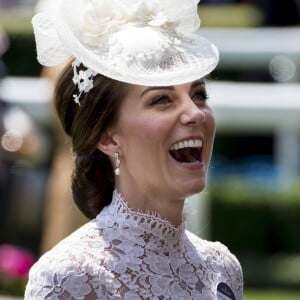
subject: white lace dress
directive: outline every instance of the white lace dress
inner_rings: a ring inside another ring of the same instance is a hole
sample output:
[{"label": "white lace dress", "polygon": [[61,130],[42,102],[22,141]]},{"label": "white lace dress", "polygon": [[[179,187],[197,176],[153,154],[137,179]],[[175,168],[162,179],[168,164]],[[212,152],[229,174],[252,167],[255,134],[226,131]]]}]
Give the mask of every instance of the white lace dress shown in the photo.
[{"label": "white lace dress", "polygon": [[217,242],[209,242],[201,239],[186,230],[183,223],[179,228],[173,226],[168,222],[151,213],[147,214],[131,210],[119,194],[115,190],[112,203],[107,207],[94,219],[62,241],[50,251],[44,255],[40,259],[31,269],[24,299],[78,300],[83,299],[124,299],[128,300],[147,299],[155,300],[166,299],[180,300],[197,299],[239,300],[243,299],[243,282],[240,264],[224,245]]}]

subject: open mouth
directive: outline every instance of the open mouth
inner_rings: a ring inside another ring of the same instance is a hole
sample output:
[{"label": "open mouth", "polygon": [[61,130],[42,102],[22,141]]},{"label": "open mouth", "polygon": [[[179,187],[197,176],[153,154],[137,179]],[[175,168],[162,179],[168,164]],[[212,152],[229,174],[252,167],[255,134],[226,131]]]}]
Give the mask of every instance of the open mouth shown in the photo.
[{"label": "open mouth", "polygon": [[183,141],[173,144],[169,151],[170,155],[177,161],[181,163],[200,163],[202,160],[202,140],[198,139],[196,139],[191,140],[187,140]]}]

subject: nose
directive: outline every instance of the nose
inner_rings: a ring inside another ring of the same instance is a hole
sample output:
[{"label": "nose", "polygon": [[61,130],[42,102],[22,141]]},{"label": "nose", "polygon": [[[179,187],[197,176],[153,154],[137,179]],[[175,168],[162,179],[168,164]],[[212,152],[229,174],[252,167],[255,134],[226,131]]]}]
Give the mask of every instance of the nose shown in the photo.
[{"label": "nose", "polygon": [[190,99],[188,100],[187,100],[185,104],[182,112],[180,116],[180,120],[181,124],[186,125],[194,126],[198,126],[204,123],[205,123],[206,115],[204,110],[199,107]]}]

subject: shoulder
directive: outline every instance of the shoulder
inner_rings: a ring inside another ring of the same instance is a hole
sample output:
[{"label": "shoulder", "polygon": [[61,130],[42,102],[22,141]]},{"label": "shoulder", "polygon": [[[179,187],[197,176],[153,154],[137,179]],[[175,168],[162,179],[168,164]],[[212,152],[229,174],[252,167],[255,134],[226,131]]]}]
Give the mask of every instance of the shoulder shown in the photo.
[{"label": "shoulder", "polygon": [[[31,269],[29,275],[29,279],[26,288],[25,299],[86,299],[87,296],[94,292],[95,285],[100,285],[95,280],[103,279],[103,284],[112,280],[111,275],[101,264],[101,260],[104,255],[104,243],[101,237],[101,233],[93,220],[63,240],[52,249],[43,255]],[[95,263],[96,259],[98,263]]]},{"label": "shoulder", "polygon": [[218,274],[218,282],[226,284],[231,288],[236,296],[236,299],[243,299],[243,275],[242,268],[239,261],[233,253],[223,244],[219,242],[213,242],[202,239],[190,232],[188,230],[186,233],[189,241],[194,246],[200,257],[202,257],[205,261],[207,266],[216,273]]},{"label": "shoulder", "polygon": [[89,252],[96,248],[101,252],[104,247],[104,243],[102,235],[102,231],[98,227],[94,219],[87,223],[75,231],[67,237],[61,241],[55,246],[50,250],[40,257],[38,263],[50,262],[59,260],[63,261],[69,258],[73,258],[73,261],[76,256],[76,260],[84,262],[89,260],[90,258]]},{"label": "shoulder", "polygon": [[189,240],[195,247],[198,251],[205,255],[210,257],[214,257],[215,261],[225,262],[227,263],[226,267],[230,266],[231,269],[234,270],[241,275],[242,275],[241,270],[241,266],[238,260],[234,254],[223,244],[217,241],[215,242],[205,240],[200,238],[194,234],[188,231],[186,233]]}]

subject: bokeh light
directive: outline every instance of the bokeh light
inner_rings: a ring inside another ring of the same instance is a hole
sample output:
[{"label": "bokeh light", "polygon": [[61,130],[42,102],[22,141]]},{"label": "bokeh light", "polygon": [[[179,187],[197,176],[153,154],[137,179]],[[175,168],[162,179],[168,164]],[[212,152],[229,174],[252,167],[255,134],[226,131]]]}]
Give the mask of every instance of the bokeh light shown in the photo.
[{"label": "bokeh light", "polygon": [[286,56],[274,56],[270,62],[269,67],[269,71],[274,80],[278,82],[285,82],[289,81],[294,78],[297,69],[295,64],[292,59]]},{"label": "bokeh light", "polygon": [[23,144],[23,137],[21,133],[19,131],[15,130],[7,130],[3,135],[1,139],[1,145],[3,149],[9,152],[15,152],[21,149],[21,148]]}]

